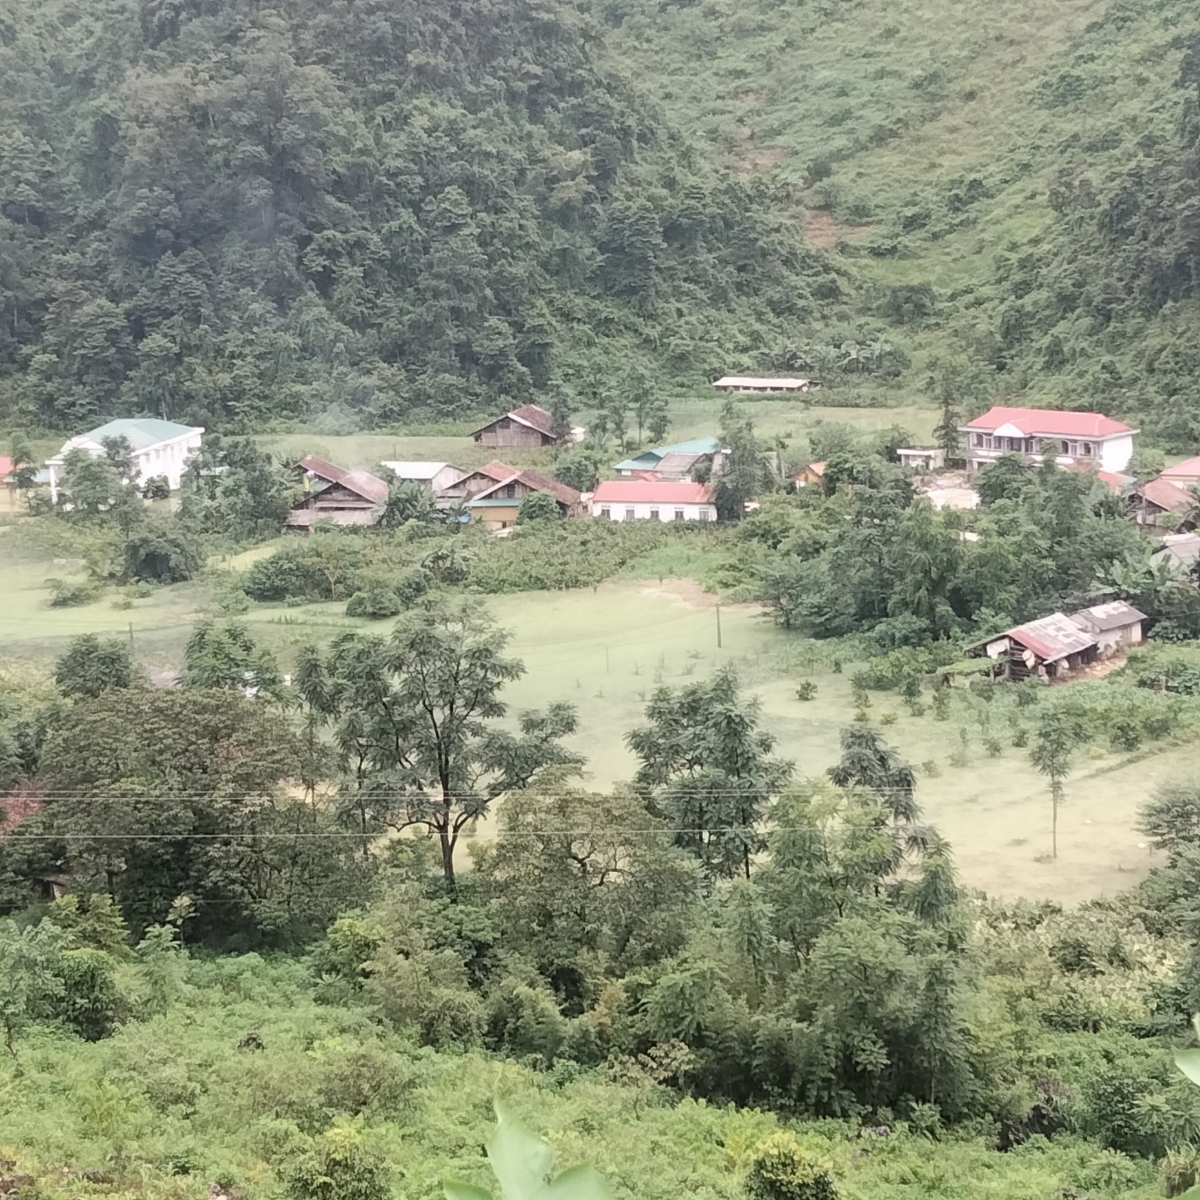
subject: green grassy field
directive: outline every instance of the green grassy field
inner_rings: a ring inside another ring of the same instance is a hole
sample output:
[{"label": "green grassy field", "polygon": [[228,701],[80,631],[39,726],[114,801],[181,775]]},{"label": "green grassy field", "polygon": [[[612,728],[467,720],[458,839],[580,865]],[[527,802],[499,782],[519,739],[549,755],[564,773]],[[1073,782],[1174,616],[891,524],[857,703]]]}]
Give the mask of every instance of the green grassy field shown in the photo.
[{"label": "green grassy field", "polygon": [[[527,672],[507,693],[514,710],[563,699],[578,706],[581,727],[573,742],[588,760],[587,780],[600,790],[631,776],[635,766],[623,738],[641,719],[644,702],[654,687],[703,678],[721,663],[734,664],[749,691],[761,699],[765,722],[801,775],[820,773],[837,759],[839,732],[851,721],[850,666],[835,675],[820,644],[779,631],[752,606],[722,606],[718,647],[716,600],[691,581],[625,578],[586,591],[505,595],[486,600],[501,625],[512,632],[512,652],[526,664]],[[911,716],[892,694],[874,694],[871,716],[897,715],[882,732],[920,770],[920,803],[953,845],[964,882],[997,895],[1034,895],[1070,901],[1113,892],[1139,879],[1152,861],[1134,827],[1139,806],[1159,781],[1194,771],[1195,747],[1157,747],[1134,757],[1111,755],[1080,759],[1067,786],[1067,802],[1060,816],[1060,857],[1048,862],[1050,808],[1044,782],[1027,763],[1027,752],[1014,748],[1003,715],[991,730],[1004,747],[998,758],[985,755],[978,702],[958,691],[949,721]],[[153,672],[178,668],[189,631],[197,619],[216,613],[212,584],[180,584],[123,608],[122,593],[111,589],[91,605],[51,609],[45,578],[77,575],[76,563],[15,561],[4,566],[0,637],[6,659],[44,671],[74,636],[85,631],[132,638],[136,659]],[[299,607],[255,606],[245,618],[288,669],[299,646],[352,628],[388,628],[345,617],[341,603]],[[799,702],[795,687],[804,679],[818,684],[817,700]],[[271,549],[263,545],[228,564],[242,568]]]}]

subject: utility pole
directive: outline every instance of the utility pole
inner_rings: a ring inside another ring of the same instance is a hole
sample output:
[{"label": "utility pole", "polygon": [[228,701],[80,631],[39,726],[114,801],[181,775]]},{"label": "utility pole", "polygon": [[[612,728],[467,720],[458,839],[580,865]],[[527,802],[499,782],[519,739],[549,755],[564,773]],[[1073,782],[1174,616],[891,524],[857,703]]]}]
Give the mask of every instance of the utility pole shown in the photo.
[{"label": "utility pole", "polygon": [[718,600],[716,607],[717,648],[722,648],[722,637],[721,624],[720,605]]}]

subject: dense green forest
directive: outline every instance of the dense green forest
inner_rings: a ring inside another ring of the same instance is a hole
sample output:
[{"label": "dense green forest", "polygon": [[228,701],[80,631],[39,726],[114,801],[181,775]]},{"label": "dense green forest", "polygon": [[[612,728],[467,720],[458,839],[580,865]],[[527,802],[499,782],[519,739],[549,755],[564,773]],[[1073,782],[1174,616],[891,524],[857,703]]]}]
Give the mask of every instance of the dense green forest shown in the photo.
[{"label": "dense green forest", "polygon": [[417,4],[131,0],[127,3],[6,4],[0,26],[0,410],[10,422],[76,429],[129,410],[244,430],[274,419],[376,424],[419,415],[436,419],[525,401],[566,374],[582,388],[611,356],[698,378],[838,295],[836,275],[770,207],[768,186],[724,175],[689,146],[608,52],[596,19],[568,3]]}]

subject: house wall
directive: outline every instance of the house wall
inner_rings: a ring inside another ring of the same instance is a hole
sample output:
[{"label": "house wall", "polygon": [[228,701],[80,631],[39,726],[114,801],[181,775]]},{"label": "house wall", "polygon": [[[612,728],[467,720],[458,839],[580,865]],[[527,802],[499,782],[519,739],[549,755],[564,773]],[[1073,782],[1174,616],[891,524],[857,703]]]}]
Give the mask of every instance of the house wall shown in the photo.
[{"label": "house wall", "polygon": [[[716,521],[716,506],[708,502],[704,504],[640,503],[631,504],[598,502],[594,500],[590,504],[590,512],[593,517],[621,522],[628,520],[658,520],[662,522],[670,522],[677,519],[688,521]],[[677,511],[682,513],[681,517],[676,516]]]},{"label": "house wall", "polygon": [[[201,450],[202,431],[196,430],[174,439],[132,452],[133,482],[143,486],[151,477],[166,476],[170,489],[178,491],[188,456]],[[63,468],[57,457],[47,461],[52,502],[57,503]],[[85,446],[94,457],[99,457],[104,450],[94,450]]]},{"label": "house wall", "polygon": [[511,527],[516,524],[519,508],[519,501],[515,501],[511,506],[496,506],[472,510],[472,519],[481,523],[488,529],[498,529]]},{"label": "house wall", "polygon": [[1120,435],[1101,443],[1100,462],[1101,469],[1115,473],[1121,473],[1128,465],[1133,453],[1133,435]]},{"label": "house wall", "polygon": [[476,440],[483,445],[491,447],[517,447],[534,448],[552,443],[553,439],[537,430],[510,420],[506,416],[480,432]]}]

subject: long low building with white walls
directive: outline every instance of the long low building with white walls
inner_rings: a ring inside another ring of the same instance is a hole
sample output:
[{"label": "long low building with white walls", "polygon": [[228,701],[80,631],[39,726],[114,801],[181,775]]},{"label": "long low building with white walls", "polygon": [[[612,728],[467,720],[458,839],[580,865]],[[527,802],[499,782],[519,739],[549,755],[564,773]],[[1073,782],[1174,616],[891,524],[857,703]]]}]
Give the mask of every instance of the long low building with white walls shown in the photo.
[{"label": "long low building with white walls", "polygon": [[705,484],[680,481],[613,480],[600,483],[590,499],[590,512],[593,517],[619,522],[641,520],[666,522],[677,521],[715,521],[717,515],[711,486]]},{"label": "long low building with white walls", "polygon": [[121,418],[69,439],[56,455],[47,460],[52,501],[57,503],[59,485],[62,479],[65,458],[72,450],[81,449],[97,458],[105,453],[104,442],[109,439],[125,438],[130,446],[133,471],[130,480],[140,486],[152,478],[165,477],[171,490],[178,490],[188,457],[199,450],[204,429],[155,418]]}]

